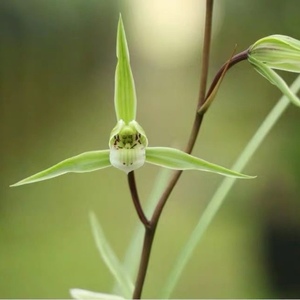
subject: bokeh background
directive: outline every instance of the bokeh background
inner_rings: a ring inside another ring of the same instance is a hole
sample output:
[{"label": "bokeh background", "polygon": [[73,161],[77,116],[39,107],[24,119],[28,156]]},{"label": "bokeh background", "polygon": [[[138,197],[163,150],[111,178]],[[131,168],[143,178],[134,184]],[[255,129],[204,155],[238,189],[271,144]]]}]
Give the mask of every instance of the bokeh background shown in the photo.
[{"label": "bokeh background", "polygon": [[[1,0],[0,5],[0,176],[0,298],[69,298],[69,289],[75,287],[110,293],[114,281],[96,250],[89,225],[88,212],[92,210],[96,213],[110,241],[119,257],[123,258],[137,220],[129,194],[125,174],[113,168],[87,174],[72,174],[36,184],[10,189],[10,184],[71,156],[86,151],[107,148],[110,131],[115,124],[113,100],[115,61],[115,38],[118,18],[121,11],[127,34],[138,97],[138,120],[144,128],[152,146],[158,145],[184,147],[192,124],[198,91],[205,0],[122,1],[85,0]],[[290,106],[244,171],[258,176],[256,180],[240,181],[234,187],[183,273],[173,294],[173,298],[280,298],[300,296],[300,198],[300,140],[299,136],[300,112],[295,106]],[[230,167],[256,129],[279,98],[280,92],[252,69],[246,61],[231,69],[226,77],[216,100],[206,117],[194,153],[208,160]],[[263,36],[276,33],[300,38],[299,1],[263,0],[217,0],[215,6],[210,78],[231,54],[236,43],[240,52]],[[186,171],[171,196],[160,221],[144,291],[144,297],[157,297],[180,250],[222,178],[216,175]],[[158,168],[146,166],[136,172],[140,193],[144,203],[151,190]],[[295,75],[284,75],[289,84]]]}]

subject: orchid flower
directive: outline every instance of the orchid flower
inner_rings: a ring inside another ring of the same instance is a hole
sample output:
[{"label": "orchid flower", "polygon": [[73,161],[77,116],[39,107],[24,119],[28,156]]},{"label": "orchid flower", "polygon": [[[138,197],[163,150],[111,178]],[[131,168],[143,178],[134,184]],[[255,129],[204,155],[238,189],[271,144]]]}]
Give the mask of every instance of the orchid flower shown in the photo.
[{"label": "orchid flower", "polygon": [[123,23],[120,15],[117,33],[117,43],[116,52],[118,60],[115,76],[115,91],[114,100],[117,123],[111,132],[109,140],[109,149],[86,152],[67,159],[47,169],[13,184],[12,186],[17,186],[41,181],[72,172],[78,173],[89,172],[113,166],[128,173],[143,166],[145,162],[167,168],[177,170],[198,170],[216,173],[226,176],[241,178],[253,178],[193,156],[176,149],[165,147],[148,147],[148,140],[143,129],[136,120],[136,110],[137,102],[134,81],[130,65],[129,53]]}]

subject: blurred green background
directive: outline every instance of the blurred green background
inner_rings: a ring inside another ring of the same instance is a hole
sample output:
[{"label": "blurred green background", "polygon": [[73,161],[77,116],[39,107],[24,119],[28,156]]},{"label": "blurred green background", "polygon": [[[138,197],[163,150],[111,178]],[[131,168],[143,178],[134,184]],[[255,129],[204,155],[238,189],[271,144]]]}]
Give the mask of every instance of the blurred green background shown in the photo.
[{"label": "blurred green background", "polygon": [[[113,279],[97,252],[89,226],[88,213],[91,209],[96,213],[118,256],[122,259],[137,222],[137,217],[130,199],[125,174],[113,168],[87,174],[72,174],[36,184],[11,189],[9,185],[68,157],[86,151],[107,148],[109,134],[115,123],[113,100],[115,58],[115,39],[118,17],[121,11],[127,34],[138,97],[138,120],[143,126],[152,145],[184,147],[192,124],[198,93],[205,0],[151,1],[129,0],[121,1],[86,0],[1,0],[0,5],[0,137],[1,142],[0,237],[0,298],[69,298],[69,289],[75,287],[110,293],[113,285]],[[173,298],[248,298],[299,297],[300,210],[299,193],[300,165],[299,110],[291,105],[244,172],[258,175],[257,179],[237,183],[188,264],[173,294]],[[229,167],[280,96],[280,92],[252,69],[247,62],[243,62],[232,69],[225,78],[217,98],[205,119],[194,154],[216,163]],[[231,54],[236,43],[240,52],[263,36],[276,33],[300,38],[299,1],[263,0],[221,0],[215,1],[214,28],[212,46],[210,79]],[[144,292],[145,297],[156,298],[173,263],[222,177],[206,173],[186,172],[172,194],[161,219],[154,245]],[[158,168],[146,166],[136,172],[140,194],[144,202],[151,190]],[[288,82],[292,82],[294,75],[285,75]]]}]

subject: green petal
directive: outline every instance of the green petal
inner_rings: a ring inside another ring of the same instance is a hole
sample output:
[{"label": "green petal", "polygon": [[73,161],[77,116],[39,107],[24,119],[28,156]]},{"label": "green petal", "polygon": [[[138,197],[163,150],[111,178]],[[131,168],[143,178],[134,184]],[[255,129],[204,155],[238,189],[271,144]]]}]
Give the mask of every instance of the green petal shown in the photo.
[{"label": "green petal", "polygon": [[109,159],[109,150],[104,150],[100,151],[94,151],[86,152],[76,156],[67,159],[51,167],[36,174],[26,178],[10,186],[17,186],[32,183],[49,179],[68,173],[72,172],[76,173],[80,173],[89,172],[104,168],[111,166]]},{"label": "green petal", "polygon": [[253,65],[257,72],[258,72],[273,84],[277,86],[280,90],[291,102],[297,106],[300,106],[300,99],[291,91],[289,87],[283,79],[274,71],[265,65],[254,58],[252,57],[248,57],[249,62]]},{"label": "green petal", "polygon": [[236,172],[215,164],[210,163],[206,161],[188,154],[182,151],[176,149],[163,147],[148,147],[146,150],[146,162],[157,165],[159,166],[177,170],[195,170],[211,172],[220,174],[226,176],[230,177],[243,178],[254,178],[254,176],[250,176],[246,175]]},{"label": "green petal", "polygon": [[130,61],[128,48],[126,38],[125,32],[121,16],[120,17],[118,25],[117,40],[117,55],[118,61],[116,69],[115,78],[115,108],[117,120],[122,120],[126,123],[136,119],[136,95],[134,81],[132,73],[130,66]]}]

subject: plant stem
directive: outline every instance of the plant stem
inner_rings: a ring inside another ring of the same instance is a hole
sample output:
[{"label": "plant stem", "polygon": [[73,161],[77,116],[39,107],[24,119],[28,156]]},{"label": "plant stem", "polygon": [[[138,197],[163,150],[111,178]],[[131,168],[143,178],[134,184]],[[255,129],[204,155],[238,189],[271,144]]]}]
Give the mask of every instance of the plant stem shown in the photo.
[{"label": "plant stem", "polygon": [[205,100],[209,97],[212,92],[217,84],[225,68],[227,67],[227,71],[233,66],[238,63],[248,58],[248,49],[245,50],[233,56],[230,60],[229,64],[228,65],[228,61],[224,63],[217,73],[216,74],[213,80],[205,98]]},{"label": "plant stem", "polygon": [[[164,207],[168,198],[182,173],[182,171],[176,171],[158,202],[150,221],[149,226],[145,226],[145,233],[141,258],[135,288],[133,295],[133,299],[140,299],[147,271],[153,242],[157,225]],[[213,0],[206,0],[206,12],[204,40],[203,49],[202,64],[200,82],[200,88],[197,108],[200,108],[205,101],[205,99],[209,61],[209,55],[211,39],[212,20],[213,4]],[[203,117],[203,114],[199,114],[197,113],[195,117],[189,141],[186,148],[186,152],[191,153],[199,132]]]},{"label": "plant stem", "polygon": [[[202,63],[201,75],[200,84],[200,88],[198,102],[198,108],[205,102],[205,96],[207,80],[208,72],[209,58],[210,44],[211,40],[212,18],[213,4],[213,0],[207,0],[206,5],[206,10],[205,29],[203,50]],[[177,181],[182,173],[182,171],[177,171],[171,179],[165,191],[162,195],[154,212],[151,220],[151,224],[157,224],[164,206]],[[195,143],[202,123],[203,115],[196,113],[193,125],[191,132],[189,141],[185,150],[186,153],[191,153]]]},{"label": "plant stem", "polygon": [[127,176],[128,180],[128,184],[130,189],[131,195],[136,211],[141,222],[144,224],[145,228],[149,227],[150,224],[142,208],[139,198],[137,190],[137,188],[134,173],[134,171],[130,171]]},{"label": "plant stem", "polygon": [[137,278],[133,295],[133,299],[140,299],[141,297],[142,292],[147,271],[153,242],[156,229],[156,226],[151,226],[149,227],[145,227],[145,233],[144,237],[142,253]]},{"label": "plant stem", "polygon": [[210,48],[211,42],[212,21],[213,7],[213,0],[207,0],[206,3],[206,10],[205,27],[203,47],[202,58],[201,65],[202,63],[201,71],[199,96],[198,99],[198,109],[204,103],[205,99],[207,80],[208,77],[209,63]]}]

